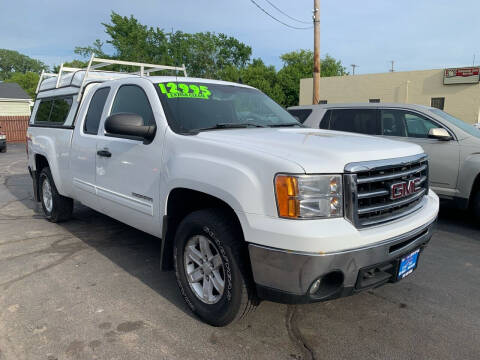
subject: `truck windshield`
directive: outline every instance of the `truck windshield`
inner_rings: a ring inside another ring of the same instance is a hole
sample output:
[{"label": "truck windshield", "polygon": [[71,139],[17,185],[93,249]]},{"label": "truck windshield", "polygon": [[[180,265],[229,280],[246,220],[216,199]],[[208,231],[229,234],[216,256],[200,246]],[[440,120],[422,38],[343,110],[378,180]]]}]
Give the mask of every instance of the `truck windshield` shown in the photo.
[{"label": "truck windshield", "polygon": [[473,136],[480,138],[480,130],[475,128],[473,125],[468,124],[461,120],[439,109],[433,108],[429,110],[439,116],[448,122],[464,131]]},{"label": "truck windshield", "polygon": [[177,133],[188,133],[206,130],[248,127],[277,127],[302,126],[297,120],[279,105],[267,96],[258,90],[239,86],[193,82],[170,82],[155,84],[170,127]]}]

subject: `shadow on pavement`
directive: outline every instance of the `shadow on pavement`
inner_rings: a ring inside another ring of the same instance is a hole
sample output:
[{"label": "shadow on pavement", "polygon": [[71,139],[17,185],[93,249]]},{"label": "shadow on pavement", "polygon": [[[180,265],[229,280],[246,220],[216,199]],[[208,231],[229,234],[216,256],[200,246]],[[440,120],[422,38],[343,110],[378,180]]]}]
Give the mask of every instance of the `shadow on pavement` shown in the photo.
[{"label": "shadow on pavement", "polygon": [[[160,271],[160,255],[161,243],[160,239],[133,228],[75,202],[73,217],[70,221],[57,224],[69,233],[100,253],[130,274],[138,279],[190,316],[195,317],[185,304],[179,292],[173,271],[165,272]],[[12,196],[34,212],[31,218],[43,218],[41,205],[33,200],[32,184],[29,174],[19,174],[6,177],[5,185]],[[6,215],[11,218],[15,218],[15,213]]]},{"label": "shadow on pavement", "polygon": [[437,224],[438,228],[445,232],[457,234],[462,234],[467,236],[474,240],[480,241],[480,237],[478,236],[480,229],[480,222],[474,218],[468,210],[459,210],[451,203],[447,201],[441,201],[440,210]]}]

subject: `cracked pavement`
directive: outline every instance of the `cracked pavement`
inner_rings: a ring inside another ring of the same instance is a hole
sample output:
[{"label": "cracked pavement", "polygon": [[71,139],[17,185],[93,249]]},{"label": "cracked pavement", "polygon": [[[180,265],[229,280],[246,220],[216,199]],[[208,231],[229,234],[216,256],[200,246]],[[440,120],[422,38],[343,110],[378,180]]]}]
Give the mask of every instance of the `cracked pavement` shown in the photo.
[{"label": "cracked pavement", "polygon": [[289,359],[479,359],[480,352],[480,227],[464,213],[443,209],[437,229],[429,246],[420,259],[419,269],[412,275],[399,283],[364,292],[355,296],[328,302],[296,306],[264,302],[247,319],[226,328],[214,328],[200,322],[187,309],[177,289],[173,272],[159,272],[160,243],[157,239],[77,204],[71,222],[52,224],[43,219],[40,206],[33,201],[31,181],[27,171],[24,145],[10,145],[7,154],[0,154],[0,360],[47,359]]}]

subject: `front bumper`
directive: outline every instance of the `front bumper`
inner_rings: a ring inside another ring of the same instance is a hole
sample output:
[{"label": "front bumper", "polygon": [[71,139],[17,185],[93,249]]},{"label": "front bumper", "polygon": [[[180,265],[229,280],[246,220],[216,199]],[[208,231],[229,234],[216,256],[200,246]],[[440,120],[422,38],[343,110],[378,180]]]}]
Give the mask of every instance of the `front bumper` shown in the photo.
[{"label": "front bumper", "polygon": [[7,147],[7,143],[6,140],[0,140],[0,150],[2,150],[6,148]]},{"label": "front bumper", "polygon": [[[249,250],[251,263],[258,294],[261,298],[284,303],[304,303],[327,300],[350,295],[356,292],[370,288],[379,286],[388,282],[396,282],[400,258],[416,249],[423,250],[431,238],[434,221],[421,227],[399,236],[367,246],[342,251],[323,254],[298,252],[283,250],[249,243]],[[320,280],[320,288],[314,293],[310,295],[310,288],[317,279]]]}]

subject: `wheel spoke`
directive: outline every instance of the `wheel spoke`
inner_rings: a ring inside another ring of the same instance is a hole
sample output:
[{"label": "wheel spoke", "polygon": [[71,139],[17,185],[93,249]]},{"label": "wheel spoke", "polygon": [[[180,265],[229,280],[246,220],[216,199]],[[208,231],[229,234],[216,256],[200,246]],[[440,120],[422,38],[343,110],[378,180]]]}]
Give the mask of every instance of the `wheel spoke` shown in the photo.
[{"label": "wheel spoke", "polygon": [[213,284],[210,280],[209,276],[204,276],[203,283],[203,298],[208,301],[210,301],[211,295],[212,297]]},{"label": "wheel spoke", "polygon": [[224,288],[224,282],[221,277],[219,271],[215,270],[210,275],[210,279],[213,284],[213,285],[220,295],[223,294]]},{"label": "wheel spoke", "polygon": [[198,268],[192,271],[192,272],[188,274],[190,281],[190,282],[194,283],[195,282],[199,282],[203,277],[202,269]]},{"label": "wheel spoke", "polygon": [[211,252],[210,247],[208,243],[208,239],[204,238],[206,237],[201,236],[200,238],[199,236],[200,248],[201,254],[202,254],[204,258],[210,259],[213,256]]},{"label": "wheel spoke", "polygon": [[216,254],[212,259],[213,269],[217,269],[221,267],[223,264],[221,257],[218,253],[217,255]]},{"label": "wheel spoke", "polygon": [[192,245],[187,248],[188,253],[188,257],[198,265],[202,265],[203,262],[202,255],[194,246],[195,245]]},{"label": "wheel spoke", "polygon": [[194,235],[185,244],[183,257],[184,259],[184,266],[186,279],[195,295],[198,299],[207,304],[215,304],[223,297],[225,285],[225,276],[223,260],[217,247],[214,241],[206,236],[202,235]]}]

